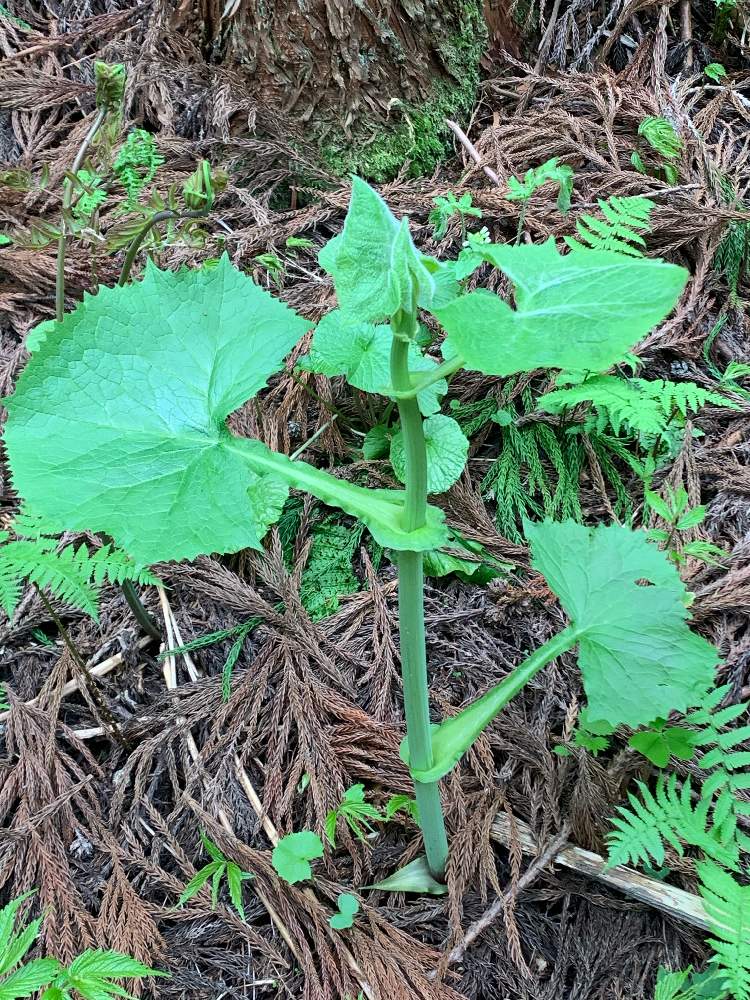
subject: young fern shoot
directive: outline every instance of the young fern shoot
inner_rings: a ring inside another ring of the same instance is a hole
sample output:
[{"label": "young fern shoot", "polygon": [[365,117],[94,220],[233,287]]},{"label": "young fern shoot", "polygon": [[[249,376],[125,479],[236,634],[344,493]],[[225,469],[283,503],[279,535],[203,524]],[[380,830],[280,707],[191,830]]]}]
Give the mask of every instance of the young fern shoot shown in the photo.
[{"label": "young fern shoot", "polygon": [[[397,220],[374,189],[355,178],[345,228],[320,251],[320,264],[333,278],[339,306],[319,323],[303,368],[346,377],[352,386],[389,397],[398,407],[401,429],[390,441],[391,464],[404,489],[368,489],[268,449],[261,441],[233,436],[225,425],[229,415],[263,388],[311,325],[223,259],[210,268],[164,272],[150,264],[140,283],[100,289],[48,333],[17,382],[4,434],[16,488],[47,531],[104,531],[140,565],[260,547],[268,527],[277,521],[290,488],[302,490],[358,519],[398,559],[400,640],[407,737],[401,750],[414,781],[429,870],[434,880],[442,880],[449,850],[437,784],[515,694],[552,659],[576,647],[592,720],[634,727],[696,705],[713,680],[716,651],[687,627],[687,596],[675,568],[644,534],[619,526],[587,528],[573,522],[525,524],[535,565],[559,598],[571,622],[486,694],[437,727],[430,722],[423,597],[423,555],[445,546],[450,538],[443,511],[427,501],[430,494],[449,490],[464,470],[469,445],[456,420],[440,412],[446,376],[462,368],[501,377],[545,368],[606,372],[674,308],[688,274],[668,262],[581,248],[561,256],[552,239],[541,245],[509,246],[475,242],[470,253],[504,272],[514,286],[514,306],[485,290],[466,294],[456,279],[456,266],[421,254],[412,242],[407,219]],[[422,353],[417,335],[419,311],[430,313],[445,330],[441,364]],[[107,381],[107,394],[89,391],[101,380]]]}]

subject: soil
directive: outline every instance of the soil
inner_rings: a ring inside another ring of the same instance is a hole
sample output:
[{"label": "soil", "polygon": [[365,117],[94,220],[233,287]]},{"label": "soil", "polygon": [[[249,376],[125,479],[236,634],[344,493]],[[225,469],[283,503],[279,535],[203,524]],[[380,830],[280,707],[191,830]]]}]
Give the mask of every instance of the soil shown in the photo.
[{"label": "soil", "polygon": [[[0,724],[0,903],[34,887],[44,919],[40,950],[66,961],[88,945],[116,948],[169,972],[172,977],[133,991],[160,998],[276,997],[342,1000],[364,989],[393,1000],[596,1000],[652,998],[657,967],[701,967],[707,955],[700,930],[566,869],[533,864],[514,834],[509,848],[492,838],[497,813],[527,823],[541,849],[561,833],[582,848],[605,854],[607,822],[635,778],[649,778],[649,764],[628,750],[624,737],[600,758],[574,746],[567,757],[553,751],[570,736],[584,698],[573,656],[549,666],[499,718],[442,785],[452,847],[445,898],[363,890],[363,910],[351,932],[334,933],[326,922],[339,892],[376,883],[420,852],[416,826],[402,815],[362,842],[346,833],[315,867],[314,892],[282,883],[269,862],[274,836],[307,827],[319,830],[347,787],[362,781],[376,806],[411,788],[397,749],[403,732],[397,641],[396,585],[392,564],[362,543],[353,557],[357,586],[327,618],[310,620],[300,587],[322,509],[305,501],[291,542],[272,530],[264,552],[157,567],[166,589],[143,588],[142,598],[173,646],[258,618],[241,647],[228,703],[222,700],[221,674],[235,635],[173,658],[141,632],[118,588],[104,589],[99,622],[56,606],[71,641],[91,666],[117,658],[92,694],[55,621],[32,589],[11,621],[0,619],[0,673],[13,708]],[[494,241],[515,239],[520,205],[504,197],[507,179],[556,156],[576,170],[571,214],[560,214],[550,185],[533,196],[524,222],[530,240],[564,236],[604,197],[641,194],[655,201],[648,251],[688,266],[693,278],[677,312],[638,347],[646,377],[688,379],[711,389],[730,360],[750,361],[744,277],[732,298],[714,256],[729,227],[750,218],[740,202],[750,185],[747,12],[742,2],[718,38],[712,2],[518,0],[507,17],[493,10],[475,107],[460,123],[474,152],[459,143],[431,175],[414,176],[410,161],[380,189],[397,215],[409,213],[417,243],[430,254],[456,255],[464,235],[456,219],[438,244],[427,219],[437,194],[470,192]],[[61,183],[91,119],[94,58],[124,61],[129,69],[122,133],[135,124],[154,130],[164,161],[154,186],[164,196],[206,157],[229,177],[200,240],[175,239],[152,249],[161,267],[195,263],[222,251],[314,321],[333,305],[333,288],[317,266],[317,251],[342,225],[349,191],[307,137],[307,118],[258,86],[237,47],[254,5],[241,3],[242,24],[231,24],[231,4],[132,5],[113,0],[19,0],[0,11],[0,160],[0,230],[13,234],[14,244],[0,248],[0,391],[7,395],[28,357],[23,344],[29,329],[54,313],[55,246],[31,247],[32,232],[59,220]],[[509,565],[508,577],[481,587],[442,577],[427,584],[427,622],[432,704],[437,717],[451,712],[493,684],[562,624],[562,612],[519,544],[498,532],[495,506],[480,485],[499,448],[498,430],[484,430],[474,439],[467,473],[441,501],[451,525]],[[697,535],[724,547],[728,557],[717,567],[689,560],[681,572],[695,595],[694,623],[723,653],[720,680],[744,698],[750,685],[750,405],[740,396],[734,409],[708,405],[688,428],[657,483],[682,484],[709,512]],[[344,464],[373,483],[391,482],[387,462],[361,460],[361,434],[382,411],[337,380],[293,373],[294,356],[259,401],[232,415],[233,428],[289,453],[322,430],[305,454],[309,462]],[[201,829],[248,872],[243,923],[224,894],[215,910],[205,889],[183,908],[175,906],[187,880],[206,862]],[[639,123],[650,114],[671,119],[683,139],[677,183],[632,168]],[[69,307],[99,283],[114,284],[122,258],[93,234],[72,241],[65,268]],[[585,521],[611,520],[618,500],[592,453],[578,484]],[[451,398],[467,405],[502,387],[464,372],[451,384]],[[456,962],[448,959],[467,929],[504,893],[505,904]],[[19,505],[5,466],[0,469],[0,528],[10,523]],[[692,865],[672,854],[670,882],[694,890]],[[701,71],[711,61],[725,64],[732,86],[716,85]],[[620,471],[640,518],[637,482],[623,465]],[[271,275],[258,256],[279,255],[284,269]],[[98,221],[104,234],[118,221],[108,208]],[[288,237],[312,241],[291,254]],[[387,129],[388,108],[372,112]]]}]

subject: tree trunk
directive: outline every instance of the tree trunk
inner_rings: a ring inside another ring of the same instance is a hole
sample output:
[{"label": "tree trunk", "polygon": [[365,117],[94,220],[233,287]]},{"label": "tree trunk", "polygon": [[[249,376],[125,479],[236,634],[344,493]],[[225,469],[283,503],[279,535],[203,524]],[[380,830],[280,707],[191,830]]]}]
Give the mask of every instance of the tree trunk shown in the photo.
[{"label": "tree trunk", "polygon": [[[230,65],[247,78],[250,95],[266,110],[302,124],[328,166],[337,173],[357,172],[380,181],[392,176],[409,159],[414,173],[430,172],[444,153],[447,139],[445,117],[464,118],[471,112],[476,97],[481,59],[490,47],[515,49],[517,31],[503,4],[485,8],[481,0],[215,0],[199,0],[205,50],[211,59]],[[180,4],[177,17],[190,5]]]}]

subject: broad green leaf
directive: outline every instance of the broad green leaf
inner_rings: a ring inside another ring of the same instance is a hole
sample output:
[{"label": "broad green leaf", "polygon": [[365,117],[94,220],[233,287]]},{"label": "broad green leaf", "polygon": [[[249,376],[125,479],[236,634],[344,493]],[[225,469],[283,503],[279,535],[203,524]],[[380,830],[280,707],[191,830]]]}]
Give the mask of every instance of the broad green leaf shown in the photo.
[{"label": "broad green leaf", "polygon": [[352,183],[351,201],[342,232],[326,244],[319,254],[319,263],[333,277],[340,308],[366,322],[374,322],[390,317],[402,306],[411,311],[414,296],[424,309],[446,299],[447,272],[435,267],[435,262],[418,253],[409,234],[407,219],[397,220],[379,194],[363,181],[355,176]]},{"label": "broad green leaf", "polygon": [[547,521],[537,524],[526,523],[526,534],[532,546],[532,565],[545,576],[579,634],[579,662],[591,718],[635,728],[699,703],[712,683],[719,656],[713,646],[688,628],[685,602],[686,591],[673,564],[640,533],[618,525],[589,528],[571,521],[556,523]]},{"label": "broad green leaf", "polygon": [[354,916],[359,912],[360,906],[359,902],[356,897],[348,893],[339,893],[337,901],[339,912],[329,918],[329,925],[334,929],[339,930],[349,928],[354,924]]},{"label": "broad green leaf", "polygon": [[132,957],[114,950],[102,949],[89,949],[74,959],[68,968],[68,978],[73,982],[78,979],[83,980],[99,980],[161,976],[166,974],[149,967]]},{"label": "broad green leaf", "polygon": [[8,403],[9,417],[5,434],[16,488],[51,529],[105,531],[145,563],[258,546],[267,525],[253,508],[247,492],[254,478],[232,450],[232,438],[223,424],[228,415],[262,388],[309,325],[233,267],[225,255],[215,269],[169,273],[150,265],[143,281],[121,288],[101,288],[49,332],[19,379],[15,394]]},{"label": "broad green leaf", "polygon": [[39,990],[50,984],[58,973],[61,967],[58,961],[54,957],[32,960],[6,977],[0,980],[0,1000],[19,1000],[36,995]]},{"label": "broad green leaf", "polygon": [[38,324],[27,333],[24,345],[28,353],[33,353],[39,349],[46,339],[48,334],[55,329],[56,324],[56,320],[46,320]]},{"label": "broad green leaf", "polygon": [[481,544],[465,539],[458,532],[450,531],[451,536],[447,547],[452,551],[436,550],[424,554],[424,572],[426,576],[439,578],[454,573],[462,582],[483,585],[494,579],[507,576],[512,566],[506,563],[502,563],[490,555]]},{"label": "broad green leaf", "polygon": [[422,855],[380,882],[364,887],[370,889],[378,889],[393,892],[412,892],[431,895],[445,895],[448,891],[448,887],[440,883],[432,876],[427,863],[426,857]]},{"label": "broad green leaf", "polygon": [[[465,467],[469,444],[458,423],[452,418],[441,414],[437,414],[426,419],[423,424],[427,457],[427,488],[429,493],[442,493],[451,487],[460,477]],[[402,432],[400,430],[391,440],[390,459],[396,477],[403,483],[406,478],[406,459]]]},{"label": "broad green leaf", "polygon": [[[309,355],[300,359],[299,368],[330,376],[344,375],[351,386],[370,393],[387,394],[391,382],[390,367],[390,355],[393,336],[389,325],[364,322],[338,309],[327,314],[316,327]],[[447,382],[443,379],[421,391],[417,397],[422,414],[429,415],[440,410],[440,399],[447,391]],[[416,344],[410,344],[408,360],[411,371],[417,373],[433,371],[437,366],[436,362],[422,355]]]},{"label": "broad green leaf", "polygon": [[225,256],[215,268],[165,273],[150,265],[142,282],[90,296],[49,333],[24,370],[9,404],[5,438],[16,489],[50,533],[72,530],[104,531],[143,564],[258,546],[270,522],[278,516],[285,487],[296,486],[364,521],[380,544],[396,549],[424,550],[444,544],[444,515],[431,507],[426,528],[412,534],[402,531],[403,495],[397,491],[369,491],[272,452],[259,442],[232,436],[225,425],[227,415],[259,391],[309,324],[232,267]]},{"label": "broad green leaf", "polygon": [[467,368],[488,374],[505,375],[542,368],[559,368],[605,370],[624,356],[628,350],[669,314],[680,296],[689,274],[685,269],[657,260],[627,257],[607,251],[587,250],[561,256],[552,239],[540,245],[486,245],[480,249],[484,259],[499,267],[511,280],[515,289],[515,310],[499,297],[481,290],[456,299],[446,306],[431,310],[446,330],[448,348],[463,357]]},{"label": "broad green leaf", "polygon": [[362,448],[363,456],[366,461],[370,461],[384,458],[388,456],[390,449],[390,442],[392,434],[387,425],[383,424],[378,424],[371,428],[364,437]]},{"label": "broad green leaf", "polygon": [[272,857],[272,864],[277,873],[286,881],[291,884],[310,879],[312,875],[311,860],[322,857],[323,853],[323,845],[319,836],[311,831],[306,830],[290,834],[282,838],[273,850]]}]

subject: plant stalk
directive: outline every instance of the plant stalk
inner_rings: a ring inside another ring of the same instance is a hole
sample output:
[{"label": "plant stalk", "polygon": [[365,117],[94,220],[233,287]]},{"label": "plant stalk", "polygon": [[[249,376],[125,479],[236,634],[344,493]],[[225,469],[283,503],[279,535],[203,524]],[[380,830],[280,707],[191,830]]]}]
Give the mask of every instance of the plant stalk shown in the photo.
[{"label": "plant stalk", "polygon": [[[56,322],[62,322],[64,317],[65,282],[64,267],[67,246],[66,215],[72,203],[73,191],[73,185],[71,181],[66,179],[63,186],[61,232],[58,243],[56,274]],[[90,147],[103,123],[106,117],[107,109],[103,107],[98,110],[91,127],[85,137],[72,164],[70,172],[75,175],[84,163]]]},{"label": "plant stalk", "polygon": [[163,639],[162,633],[156,622],[143,605],[139,597],[131,580],[124,580],[121,584],[121,591],[133,614],[145,633],[158,641]]},{"label": "plant stalk", "polygon": [[[430,722],[425,638],[423,557],[421,552],[403,551],[398,556],[400,643],[405,715],[412,768],[427,771],[433,762]],[[427,510],[427,459],[421,414],[415,397],[397,401],[405,450],[406,492],[403,528],[412,531],[425,525]],[[415,782],[415,791],[428,865],[433,876],[441,881],[444,877],[448,853],[447,838],[437,782]],[[409,339],[416,328],[416,310],[411,313],[398,312],[392,320],[391,379],[396,392],[408,392],[412,387],[408,364]]]},{"label": "plant stalk", "polygon": [[150,231],[161,222],[176,219],[197,219],[206,217],[209,213],[209,208],[194,210],[178,211],[167,209],[155,213],[135,236],[129,245],[123,263],[117,285],[121,287],[125,285],[129,279],[132,268],[140,248]]}]

